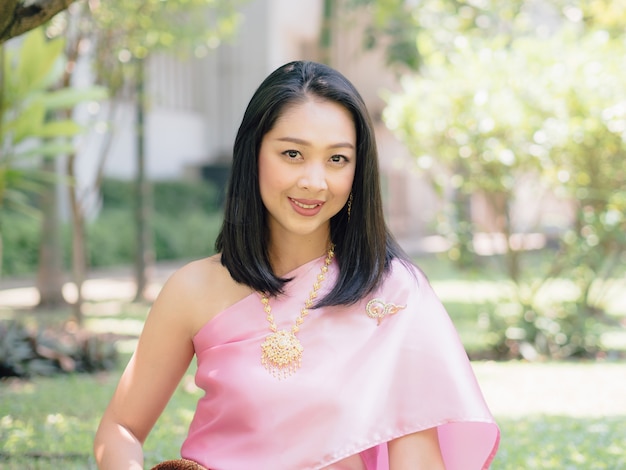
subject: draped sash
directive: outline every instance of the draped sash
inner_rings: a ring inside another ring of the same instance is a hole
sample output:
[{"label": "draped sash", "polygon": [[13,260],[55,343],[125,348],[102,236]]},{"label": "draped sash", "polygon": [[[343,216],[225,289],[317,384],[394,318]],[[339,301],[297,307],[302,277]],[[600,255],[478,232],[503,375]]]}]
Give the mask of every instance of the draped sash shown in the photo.
[{"label": "draped sash", "polygon": [[[180,455],[213,470],[302,470],[310,469],[388,470],[386,443],[394,438],[437,426],[440,444],[447,470],[487,469],[499,445],[499,430],[484,400],[465,352],[451,320],[421,271],[395,260],[391,272],[376,292],[352,306],[311,309],[297,335],[304,348],[301,368],[293,376],[278,380],[261,366],[261,344],[269,332],[259,295],[254,293],[221,312],[204,326],[193,339],[197,360],[196,384],[206,392],[199,403]],[[274,317],[279,329],[290,329],[299,313],[323,262],[322,257],[298,268],[287,276],[293,278],[282,297],[270,299]],[[380,322],[366,314],[367,303],[372,299],[405,307],[396,313],[384,315]],[[333,262],[319,296],[330,290],[337,276],[337,264]]]}]

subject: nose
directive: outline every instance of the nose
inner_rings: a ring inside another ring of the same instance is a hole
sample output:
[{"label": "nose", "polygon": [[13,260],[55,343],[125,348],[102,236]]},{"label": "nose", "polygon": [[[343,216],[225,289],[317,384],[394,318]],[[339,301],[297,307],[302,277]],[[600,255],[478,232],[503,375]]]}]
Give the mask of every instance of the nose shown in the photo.
[{"label": "nose", "polygon": [[306,189],[313,192],[319,192],[328,189],[326,178],[326,170],[323,164],[314,162],[303,165],[303,171],[298,181],[298,186],[303,189]]}]

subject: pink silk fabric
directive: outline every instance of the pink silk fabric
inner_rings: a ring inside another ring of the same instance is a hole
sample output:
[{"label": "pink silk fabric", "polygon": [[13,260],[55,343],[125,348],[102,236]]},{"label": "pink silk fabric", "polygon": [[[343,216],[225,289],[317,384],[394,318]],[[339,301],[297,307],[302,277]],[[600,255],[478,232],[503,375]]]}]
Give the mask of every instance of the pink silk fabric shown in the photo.
[{"label": "pink silk fabric", "polygon": [[[451,320],[422,273],[396,260],[381,288],[354,306],[311,309],[297,335],[304,348],[302,366],[293,376],[278,380],[261,365],[261,344],[270,331],[258,293],[252,294],[218,314],[199,331],[193,340],[197,357],[196,384],[206,392],[199,402],[181,453],[182,457],[195,461],[212,470],[299,470],[312,469],[355,470],[388,470],[387,441],[436,426],[447,470],[475,470],[488,468],[496,452],[501,434],[484,400],[465,352]],[[284,295],[270,301],[278,328],[290,329],[310,292],[323,262],[321,257],[294,270]],[[378,321],[366,315],[366,303],[373,298],[407,307]],[[320,292],[320,297],[331,288],[336,278],[337,266],[334,261]]]}]

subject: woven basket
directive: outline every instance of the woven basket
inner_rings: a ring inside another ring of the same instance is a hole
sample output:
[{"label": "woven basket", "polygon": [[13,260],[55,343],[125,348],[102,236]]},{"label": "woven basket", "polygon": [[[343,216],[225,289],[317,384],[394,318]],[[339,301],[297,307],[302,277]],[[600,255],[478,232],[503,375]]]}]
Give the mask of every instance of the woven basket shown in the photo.
[{"label": "woven basket", "polygon": [[151,470],[208,470],[203,466],[193,461],[188,460],[184,459],[178,459],[174,460],[170,460],[162,462],[151,468]]}]

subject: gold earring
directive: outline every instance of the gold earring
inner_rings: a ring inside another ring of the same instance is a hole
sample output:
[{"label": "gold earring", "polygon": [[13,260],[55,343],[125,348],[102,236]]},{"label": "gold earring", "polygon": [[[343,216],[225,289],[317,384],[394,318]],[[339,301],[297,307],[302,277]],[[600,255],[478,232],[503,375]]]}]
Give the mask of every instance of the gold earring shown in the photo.
[{"label": "gold earring", "polygon": [[347,205],[347,209],[348,221],[349,223],[351,216],[351,211],[353,198],[353,194],[351,193],[350,193]]}]

